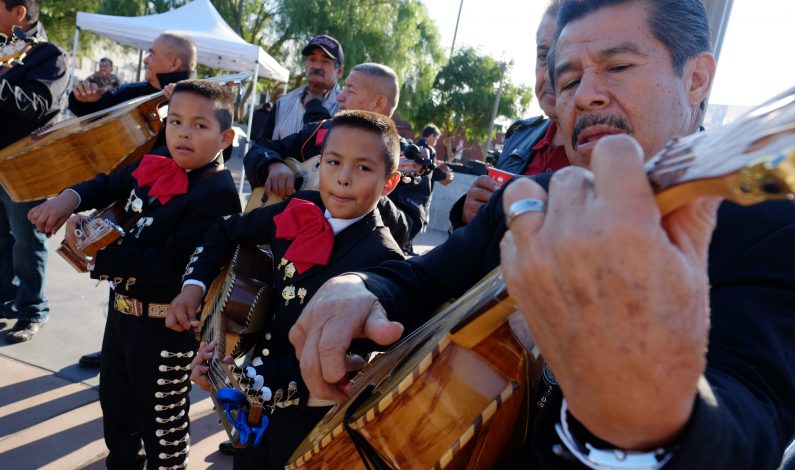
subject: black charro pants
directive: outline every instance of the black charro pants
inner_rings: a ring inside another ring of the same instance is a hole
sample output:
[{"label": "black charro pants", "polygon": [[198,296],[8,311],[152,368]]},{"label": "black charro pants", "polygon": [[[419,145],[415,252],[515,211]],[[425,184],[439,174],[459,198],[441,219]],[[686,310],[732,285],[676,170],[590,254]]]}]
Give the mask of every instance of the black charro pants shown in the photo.
[{"label": "black charro pants", "polygon": [[185,467],[190,443],[188,414],[189,410],[190,372],[188,368],[198,346],[191,331],[178,333],[165,327],[164,319],[137,317],[119,312],[113,306],[113,290],[111,296],[101,353],[100,380],[100,401],[103,414],[104,436],[109,452],[106,463],[108,469],[138,469],[143,467],[138,452],[143,441],[148,469],[177,469]]}]

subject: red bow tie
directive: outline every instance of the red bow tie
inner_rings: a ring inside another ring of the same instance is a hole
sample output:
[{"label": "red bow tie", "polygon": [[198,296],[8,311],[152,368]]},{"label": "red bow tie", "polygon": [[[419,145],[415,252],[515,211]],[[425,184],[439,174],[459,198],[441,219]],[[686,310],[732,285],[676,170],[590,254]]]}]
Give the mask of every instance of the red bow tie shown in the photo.
[{"label": "red bow tie", "polygon": [[148,195],[157,197],[161,204],[165,204],[170,201],[173,196],[187,193],[189,187],[187,172],[172,159],[161,156],[148,154],[144,156],[138,168],[132,172],[132,176],[137,180],[139,187],[152,186]]},{"label": "red bow tie", "polygon": [[333,247],[334,237],[333,229],[321,211],[319,207],[311,202],[297,198],[292,198],[283,212],[273,218],[276,228],[276,237],[280,239],[294,240],[285,253],[284,258],[293,262],[298,273],[302,273],[315,265],[327,265]]}]

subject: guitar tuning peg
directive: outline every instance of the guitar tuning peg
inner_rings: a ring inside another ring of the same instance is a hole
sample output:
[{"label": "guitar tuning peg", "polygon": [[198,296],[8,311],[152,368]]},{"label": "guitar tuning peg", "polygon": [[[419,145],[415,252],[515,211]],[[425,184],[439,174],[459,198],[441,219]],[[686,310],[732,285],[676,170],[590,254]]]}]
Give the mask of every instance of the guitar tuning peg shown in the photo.
[{"label": "guitar tuning peg", "polygon": [[262,358],[258,356],[258,357],[253,358],[251,362],[252,366],[257,367],[262,365],[263,363],[263,362]]},{"label": "guitar tuning peg", "polygon": [[256,375],[254,378],[254,383],[250,386],[255,390],[261,390],[264,385],[264,377],[260,375]]},{"label": "guitar tuning peg", "polygon": [[260,394],[261,394],[264,401],[270,401],[272,397],[272,392],[270,388],[268,387],[264,387],[260,390]]},{"label": "guitar tuning peg", "polygon": [[257,374],[257,372],[255,368],[250,366],[245,368],[245,375],[250,378],[252,378],[256,376]]}]

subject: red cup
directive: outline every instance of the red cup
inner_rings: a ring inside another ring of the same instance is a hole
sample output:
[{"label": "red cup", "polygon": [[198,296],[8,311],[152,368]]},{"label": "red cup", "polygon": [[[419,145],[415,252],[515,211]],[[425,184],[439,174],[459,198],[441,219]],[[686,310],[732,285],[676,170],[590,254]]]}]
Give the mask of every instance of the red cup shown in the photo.
[{"label": "red cup", "polygon": [[516,175],[512,173],[500,170],[492,167],[488,169],[488,176],[501,185],[508,181]]}]

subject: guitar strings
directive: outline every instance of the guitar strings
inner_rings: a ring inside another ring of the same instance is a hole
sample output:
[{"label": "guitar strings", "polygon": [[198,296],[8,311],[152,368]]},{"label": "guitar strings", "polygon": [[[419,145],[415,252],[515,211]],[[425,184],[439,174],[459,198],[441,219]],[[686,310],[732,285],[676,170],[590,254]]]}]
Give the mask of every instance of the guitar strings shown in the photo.
[{"label": "guitar strings", "polygon": [[[663,189],[675,184],[698,178],[715,177],[734,171],[745,166],[749,161],[768,156],[795,146],[795,88],[791,88],[782,94],[751,110],[739,119],[727,125],[671,141],[665,148],[646,163],[646,169],[649,177]],[[707,156],[717,156],[721,158],[704,158]]]}]

